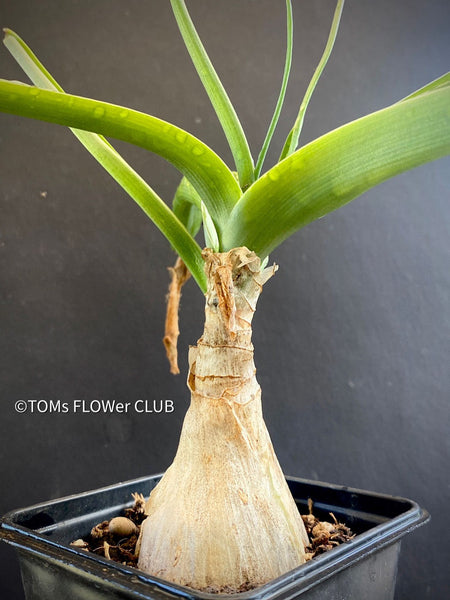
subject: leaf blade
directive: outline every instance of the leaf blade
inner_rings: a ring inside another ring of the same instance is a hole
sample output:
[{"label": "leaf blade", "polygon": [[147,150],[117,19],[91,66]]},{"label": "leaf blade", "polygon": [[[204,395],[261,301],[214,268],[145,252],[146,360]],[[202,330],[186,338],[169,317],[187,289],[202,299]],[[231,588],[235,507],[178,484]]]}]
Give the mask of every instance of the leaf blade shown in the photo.
[{"label": "leaf blade", "polygon": [[171,0],[172,9],[185,44],[193,63],[213,106],[227,139],[234,158],[241,186],[244,190],[254,181],[253,170],[253,162],[247,140],[234,108],[208,56],[187,10],[184,0]]},{"label": "leaf blade", "polygon": [[202,224],[201,199],[193,187],[185,177],[183,177],[178,187],[174,196],[172,206],[174,213],[185,226],[191,235],[195,237],[199,230]]},{"label": "leaf blade", "polygon": [[450,153],[450,87],[443,87],[389,107],[347,124],[311,142],[271,169],[244,194],[233,211],[224,234],[224,248],[245,245],[263,257],[296,231],[316,219],[342,206],[374,186],[395,175]]},{"label": "leaf blade", "polygon": [[450,72],[448,72],[443,75],[427,84],[421,88],[410,94],[401,100],[400,102],[406,101],[428,92],[445,87],[450,87]]},{"label": "leaf blade", "polygon": [[186,265],[202,291],[206,292],[206,277],[204,273],[204,262],[201,255],[201,249],[187,228],[156,193],[122,158],[119,154],[101,141],[95,140],[89,132],[81,131],[77,136],[87,149],[102,165],[105,169],[133,199],[154,223],[170,243]]},{"label": "leaf blade", "polygon": [[[71,130],[81,143],[134,200],[154,223],[182,257],[202,291],[206,290],[206,282],[200,248],[184,226],[153,190],[132,168],[102,136],[88,132],[71,128]],[[31,50],[19,36],[10,30],[4,30],[6,34],[4,40],[5,45],[22,68],[34,83],[39,83],[43,88],[64,93],[62,88],[40,62]]]},{"label": "leaf blade", "polygon": [[287,23],[286,28],[286,50],[285,63],[281,87],[279,95],[271,122],[270,123],[268,130],[255,166],[255,180],[259,178],[264,161],[274,132],[277,125],[284,101],[286,92],[292,63],[293,41],[293,28],[292,7],[291,0],[286,0],[286,19]]},{"label": "leaf blade", "polygon": [[0,110],[4,112],[33,118],[95,133],[128,142],[146,149],[161,156],[170,162],[189,179],[203,199],[220,235],[231,211],[241,194],[239,186],[231,172],[222,161],[209,147],[187,132],[170,123],[138,111],[124,107],[83,97],[21,85],[0,79]]},{"label": "leaf blade", "polygon": [[324,51],[306,91],[300,106],[299,112],[293,127],[289,133],[284,146],[279,160],[282,160],[294,152],[298,146],[298,142],[302,128],[305,115],[307,108],[313,93],[330,56],[336,39],[345,0],[338,0],[334,14],[330,31]]}]

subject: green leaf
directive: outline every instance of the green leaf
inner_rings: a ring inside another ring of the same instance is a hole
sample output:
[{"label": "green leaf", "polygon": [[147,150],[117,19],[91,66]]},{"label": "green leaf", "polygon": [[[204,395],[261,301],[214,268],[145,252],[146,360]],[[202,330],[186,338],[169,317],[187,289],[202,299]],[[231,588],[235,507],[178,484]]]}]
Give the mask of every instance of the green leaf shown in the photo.
[{"label": "green leaf", "polygon": [[320,77],[327,63],[332,51],[337,34],[344,4],[344,0],[338,0],[325,50],[311,80],[301,104],[297,118],[292,129],[288,135],[279,160],[282,160],[294,152],[298,146],[298,142],[303,124],[305,114],[310,100]]},{"label": "green leaf", "polygon": [[172,205],[174,213],[185,226],[189,232],[194,237],[198,232],[202,223],[201,200],[195,189],[184,176],[183,177],[176,191]]},{"label": "green leaf", "polygon": [[270,170],[247,190],[233,210],[223,238],[223,250],[243,245],[264,257],[284,240],[300,228],[336,209],[357,197],[370,188],[402,172],[450,153],[450,87],[442,86],[349,123],[319,138],[300,149]]},{"label": "green leaf", "polygon": [[229,144],[239,176],[240,185],[244,190],[254,181],[253,168],[253,162],[247,140],[235,111],[225,90],[208,56],[187,10],[184,0],[171,0],[172,8],[180,31],[189,54],[221,124]]},{"label": "green leaf", "polygon": [[174,198],[173,207],[175,213],[178,217],[185,225],[192,235],[195,236],[199,230],[203,221],[205,241],[206,246],[217,252],[220,247],[217,232],[207,209],[205,205],[196,191],[186,178],[184,177],[180,183]]},{"label": "green leaf", "polygon": [[284,71],[283,75],[281,88],[273,116],[259,155],[257,161],[255,168],[255,179],[259,178],[264,161],[274,132],[277,125],[284,101],[292,62],[293,38],[293,30],[292,7],[290,0],[286,0],[287,35],[286,52]]},{"label": "green leaf", "polygon": [[218,236],[211,218],[204,203],[201,201],[201,210],[203,221],[205,240],[205,245],[209,248],[215,252],[219,252],[219,243]]},{"label": "green leaf", "polygon": [[241,194],[240,188],[231,172],[217,155],[207,146],[192,135],[170,123],[149,115],[121,106],[68,94],[15,84],[4,80],[0,80],[0,110],[4,112],[38,119],[92,132],[128,142],[144,148],[161,156],[170,162],[184,174],[194,186],[204,201],[219,233],[228,219],[229,213]]},{"label": "green leaf", "polygon": [[[205,292],[206,285],[201,249],[178,219],[152,189],[131,167],[105,139],[95,134],[77,129],[72,129],[73,133],[91,154],[136,202],[166,237],[182,258],[200,287]],[[10,30],[5,30],[6,35],[4,40],[5,44],[20,65],[33,82],[38,83],[43,87],[63,93],[63,90],[19,36]],[[25,87],[31,89],[36,93],[36,88]]]},{"label": "green leaf", "polygon": [[422,94],[438,89],[445,87],[450,87],[450,72],[447,73],[429,83],[401,100],[401,102],[414,98]]},{"label": "green leaf", "polygon": [[58,83],[39,60],[36,56],[20,37],[15,32],[5,27],[3,31],[5,35],[3,41],[4,44],[23,70],[33,82],[37,86],[47,89],[53,89],[62,92],[64,91]]},{"label": "green leaf", "polygon": [[[63,89],[28,46],[15,32],[8,28],[3,28],[4,36],[3,42],[5,46],[19,65],[35,86],[45,89],[65,93]],[[111,144],[102,136],[97,136],[104,142],[113,148]],[[73,129],[73,133],[77,135]]]}]

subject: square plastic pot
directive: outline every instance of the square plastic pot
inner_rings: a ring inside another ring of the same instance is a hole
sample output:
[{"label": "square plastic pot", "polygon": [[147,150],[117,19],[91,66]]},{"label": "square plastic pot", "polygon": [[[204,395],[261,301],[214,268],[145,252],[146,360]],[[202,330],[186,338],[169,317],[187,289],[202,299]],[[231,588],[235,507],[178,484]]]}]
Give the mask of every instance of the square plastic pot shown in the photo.
[{"label": "square plastic pot", "polygon": [[[0,536],[6,542],[14,546],[18,552],[26,598],[30,600],[91,600],[112,599],[171,600],[183,598],[209,600],[230,597],[196,592],[188,588],[172,584],[134,569],[70,546],[70,541],[87,536],[93,526],[102,521],[113,517],[132,504],[131,493],[140,492],[147,496],[160,479],[161,474],[119,484],[10,512],[1,521]],[[327,518],[330,511],[357,534],[354,539],[318,557],[259,588],[235,595],[241,600],[289,600],[297,598],[304,600],[393,600],[401,538],[428,520],[429,515],[411,500],[296,478],[286,478],[301,513],[307,513],[308,497],[314,501],[314,514],[320,518]]]}]

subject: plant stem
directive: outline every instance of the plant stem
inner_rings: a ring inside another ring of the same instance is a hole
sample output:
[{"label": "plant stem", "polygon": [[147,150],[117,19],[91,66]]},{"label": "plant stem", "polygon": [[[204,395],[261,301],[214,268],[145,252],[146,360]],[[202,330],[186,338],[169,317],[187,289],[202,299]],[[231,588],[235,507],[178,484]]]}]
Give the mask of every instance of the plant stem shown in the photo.
[{"label": "plant stem", "polygon": [[190,348],[188,385],[191,391],[191,405],[186,415],[175,460],[151,495],[146,507],[148,517],[143,526],[139,557],[139,568],[178,584],[209,592],[235,593],[258,586],[294,568],[303,562],[307,538],[303,523],[277,460],[262,416],[260,388],[256,379],[251,338],[251,322],[262,286],[275,273],[276,267],[260,270],[259,258],[245,248],[236,248],[227,253],[203,252],[208,283],[206,299],[204,332],[196,347]]}]

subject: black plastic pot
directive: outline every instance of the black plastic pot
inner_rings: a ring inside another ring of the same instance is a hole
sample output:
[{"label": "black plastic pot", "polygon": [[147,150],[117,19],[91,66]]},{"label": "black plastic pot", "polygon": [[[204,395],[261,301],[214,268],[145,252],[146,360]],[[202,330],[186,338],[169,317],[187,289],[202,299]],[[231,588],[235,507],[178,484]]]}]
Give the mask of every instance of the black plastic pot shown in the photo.
[{"label": "black plastic pot", "polygon": [[[69,545],[75,539],[86,536],[94,525],[119,513],[124,508],[132,504],[131,492],[141,492],[146,496],[162,476],[158,475],[139,479],[10,512],[1,520],[0,537],[17,548],[19,556],[25,593],[27,600],[65,600],[136,599],[172,600],[176,598],[218,599],[222,596],[197,592],[185,587],[177,586]],[[240,600],[289,600],[299,597],[303,600],[389,600],[393,599],[401,537],[429,519],[429,515],[415,503],[409,500],[333,485],[288,477],[288,483],[301,512],[307,513],[307,501],[310,497],[314,502],[314,514],[320,518],[327,517],[329,512],[350,526],[357,535],[354,539],[318,557],[277,579],[252,591],[238,594]]]}]

